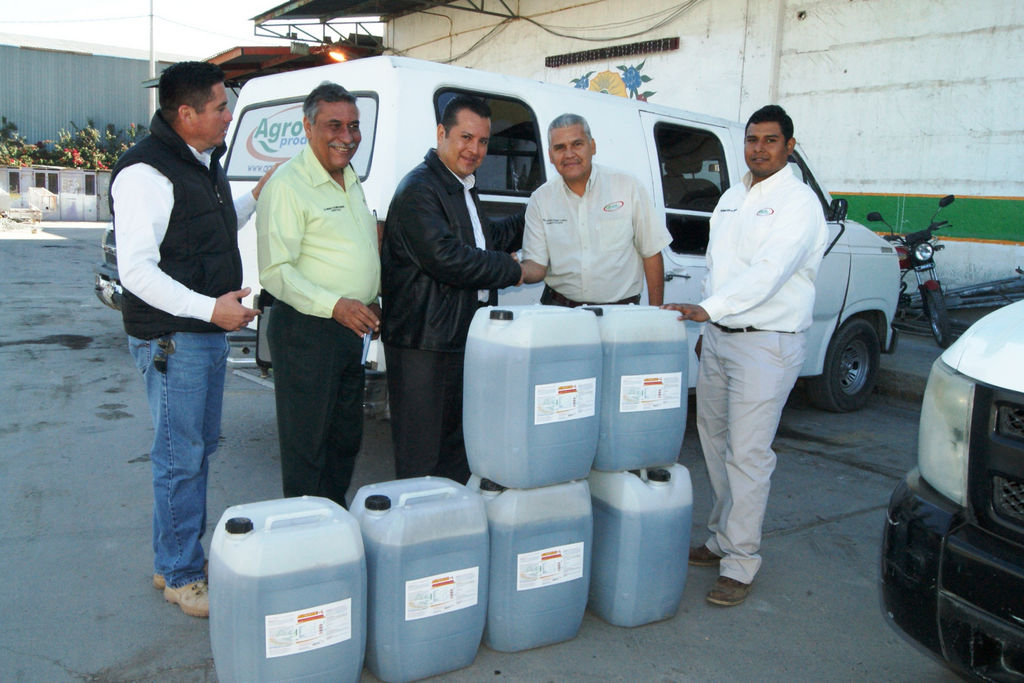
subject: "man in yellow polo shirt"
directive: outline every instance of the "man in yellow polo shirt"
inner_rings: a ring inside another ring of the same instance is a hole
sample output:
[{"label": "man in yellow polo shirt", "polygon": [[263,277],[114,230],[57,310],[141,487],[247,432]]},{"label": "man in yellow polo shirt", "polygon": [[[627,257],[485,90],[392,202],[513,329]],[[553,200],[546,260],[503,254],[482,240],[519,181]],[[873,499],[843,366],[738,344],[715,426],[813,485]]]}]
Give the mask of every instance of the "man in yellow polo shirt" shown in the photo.
[{"label": "man in yellow polo shirt", "polygon": [[376,221],[367,205],[357,174],[350,164],[361,139],[356,98],[338,84],[323,82],[303,102],[304,127],[309,145],[275,173],[261,193],[257,209],[258,259],[261,285],[277,299],[269,315],[267,336],[273,363],[284,497],[311,495],[326,497],[343,506],[362,436],[364,377],[362,361],[362,337],[378,333],[380,273]]}]

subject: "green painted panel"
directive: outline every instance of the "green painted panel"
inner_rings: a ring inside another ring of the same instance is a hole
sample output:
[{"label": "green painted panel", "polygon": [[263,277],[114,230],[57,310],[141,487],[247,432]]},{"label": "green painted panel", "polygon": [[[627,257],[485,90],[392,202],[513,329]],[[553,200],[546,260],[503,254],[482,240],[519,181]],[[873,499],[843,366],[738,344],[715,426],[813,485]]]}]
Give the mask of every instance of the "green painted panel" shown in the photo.
[{"label": "green painted panel", "polygon": [[[947,220],[952,224],[939,230],[939,236],[1010,241],[1024,244],[1024,199],[1001,199],[977,197],[957,197],[954,203],[945,208],[939,214],[936,220]],[[869,223],[866,219],[866,213],[877,211],[900,233],[911,232],[925,228],[938,206],[939,196],[881,195],[848,195],[834,192],[833,197],[844,197],[849,203],[848,217],[879,232],[888,232],[882,223]]]}]

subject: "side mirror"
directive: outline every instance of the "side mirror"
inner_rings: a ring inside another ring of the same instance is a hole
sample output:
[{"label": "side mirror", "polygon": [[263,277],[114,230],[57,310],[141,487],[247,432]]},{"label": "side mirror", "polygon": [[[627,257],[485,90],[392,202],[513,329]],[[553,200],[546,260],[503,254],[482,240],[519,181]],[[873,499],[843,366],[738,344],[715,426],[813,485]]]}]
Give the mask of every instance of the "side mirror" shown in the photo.
[{"label": "side mirror", "polygon": [[866,219],[872,222],[883,222],[883,219],[880,213],[876,211],[877,212],[871,212],[867,214]]},{"label": "side mirror", "polygon": [[954,202],[956,196],[952,195],[947,195],[939,200],[939,208],[943,208]]},{"label": "side mirror", "polygon": [[827,215],[827,220],[830,222],[839,222],[846,219],[848,208],[848,201],[843,198],[834,198],[831,203]]}]

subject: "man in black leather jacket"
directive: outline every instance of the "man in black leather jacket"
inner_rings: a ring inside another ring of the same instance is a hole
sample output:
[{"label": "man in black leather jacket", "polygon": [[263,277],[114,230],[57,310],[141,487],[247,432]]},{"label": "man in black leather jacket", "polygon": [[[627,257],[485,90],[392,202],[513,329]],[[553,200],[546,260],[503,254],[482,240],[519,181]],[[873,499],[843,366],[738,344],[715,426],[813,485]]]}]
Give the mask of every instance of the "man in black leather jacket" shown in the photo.
[{"label": "man in black leather jacket", "polygon": [[478,307],[497,304],[496,289],[521,284],[522,267],[510,253],[520,247],[524,221],[521,213],[492,224],[481,211],[473,175],[484,159],[490,132],[490,110],[482,100],[459,95],[447,105],[437,129],[437,150],[429,150],[423,162],[408,173],[397,188],[389,209],[382,243],[382,339],[384,344],[397,478],[438,475],[464,483],[469,476],[462,431],[462,391],[464,350],[470,323]]}]

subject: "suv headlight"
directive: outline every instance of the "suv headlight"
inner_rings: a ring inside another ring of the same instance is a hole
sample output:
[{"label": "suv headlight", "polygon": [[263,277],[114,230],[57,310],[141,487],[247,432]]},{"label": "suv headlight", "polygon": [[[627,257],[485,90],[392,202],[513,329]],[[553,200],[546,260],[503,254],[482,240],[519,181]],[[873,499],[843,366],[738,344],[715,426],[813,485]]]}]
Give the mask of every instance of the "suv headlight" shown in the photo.
[{"label": "suv headlight", "polygon": [[923,478],[936,490],[960,505],[966,505],[966,489],[970,430],[975,384],[945,364],[940,357],[932,366],[923,399],[919,429],[918,456],[918,467]]}]

